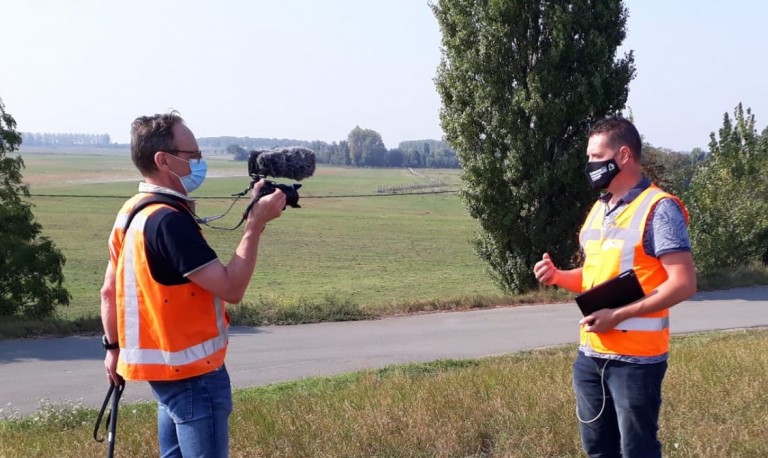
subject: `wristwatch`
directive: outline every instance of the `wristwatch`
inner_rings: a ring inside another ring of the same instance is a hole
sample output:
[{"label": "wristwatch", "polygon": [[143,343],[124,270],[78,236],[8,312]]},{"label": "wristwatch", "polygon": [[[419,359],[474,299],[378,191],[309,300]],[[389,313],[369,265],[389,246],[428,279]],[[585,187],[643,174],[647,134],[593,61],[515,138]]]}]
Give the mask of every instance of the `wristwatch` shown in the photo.
[{"label": "wristwatch", "polygon": [[102,344],[105,350],[119,349],[119,342],[109,343],[109,342],[106,335],[102,335]]}]

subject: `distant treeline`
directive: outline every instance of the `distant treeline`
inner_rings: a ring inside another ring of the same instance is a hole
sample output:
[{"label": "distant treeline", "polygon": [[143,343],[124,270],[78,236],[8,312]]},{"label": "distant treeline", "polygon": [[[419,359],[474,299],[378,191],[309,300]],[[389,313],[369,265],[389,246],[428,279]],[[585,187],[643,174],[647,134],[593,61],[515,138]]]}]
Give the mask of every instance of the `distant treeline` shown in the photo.
[{"label": "distant treeline", "polygon": [[227,136],[221,136],[217,137],[205,137],[197,138],[198,145],[200,149],[204,150],[208,149],[225,151],[231,145],[238,145],[248,150],[259,149],[269,149],[277,147],[303,146],[309,148],[310,142],[302,140],[287,139],[267,138],[237,137]]},{"label": "distant treeline", "polygon": [[82,146],[99,147],[115,147],[119,145],[112,144],[110,136],[106,134],[63,133],[38,133],[22,132],[22,146],[29,146],[64,147]]},{"label": "distant treeline", "polygon": [[201,149],[214,149],[223,150],[233,155],[236,160],[246,160],[249,150],[296,146],[306,147],[314,151],[318,163],[333,165],[360,167],[393,167],[438,168],[459,168],[460,164],[455,152],[446,142],[438,140],[414,140],[401,142],[397,148],[386,149],[380,134],[373,130],[356,127],[349,134],[347,139],[335,142],[293,140],[289,139],[239,137],[215,137],[199,138],[198,143]]},{"label": "distant treeline", "polygon": [[[332,165],[360,167],[385,167],[440,168],[460,168],[460,163],[454,150],[444,141],[430,139],[403,141],[396,148],[386,149],[379,134],[374,130],[357,127],[349,133],[347,139],[336,142],[312,141],[289,139],[223,136],[197,138],[198,144],[203,151],[218,151],[232,154],[235,160],[246,160],[250,150],[298,146],[309,148],[315,152],[318,163]],[[705,161],[707,154],[698,148],[690,153],[682,153],[643,144],[643,160],[646,174],[665,188],[679,194],[688,188],[694,169]],[[22,146],[128,148],[126,144],[112,143],[109,134],[55,133],[36,133],[22,132]]]},{"label": "distant treeline", "polygon": [[[220,151],[232,154],[236,160],[246,160],[250,150],[297,146],[305,147],[314,151],[318,163],[332,165],[360,167],[382,167],[447,168],[459,168],[460,164],[455,152],[446,142],[432,139],[404,141],[399,143],[398,147],[391,149],[386,148],[379,133],[371,129],[362,129],[356,126],[349,134],[347,139],[332,142],[289,139],[222,136],[214,137],[202,137],[197,139],[199,147],[204,151]],[[40,133],[22,132],[22,145],[26,147],[76,147],[129,148],[126,144],[112,143],[109,134],[57,133]]]}]

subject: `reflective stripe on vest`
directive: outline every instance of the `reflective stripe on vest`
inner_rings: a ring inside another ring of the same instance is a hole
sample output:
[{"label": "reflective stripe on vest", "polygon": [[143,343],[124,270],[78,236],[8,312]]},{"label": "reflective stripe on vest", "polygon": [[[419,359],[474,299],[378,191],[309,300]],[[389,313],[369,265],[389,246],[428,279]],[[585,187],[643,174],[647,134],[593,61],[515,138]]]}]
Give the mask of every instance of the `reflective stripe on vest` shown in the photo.
[{"label": "reflective stripe on vest", "polygon": [[670,321],[668,316],[664,317],[653,317],[649,318],[645,317],[636,317],[630,318],[619,323],[615,328],[616,329],[624,331],[658,331],[669,328],[669,323]]},{"label": "reflective stripe on vest", "polygon": [[226,336],[219,336],[199,344],[177,352],[172,352],[155,349],[143,349],[136,347],[121,350],[120,356],[126,363],[133,364],[158,364],[172,366],[183,366],[202,359],[224,348],[227,344],[227,340]]}]

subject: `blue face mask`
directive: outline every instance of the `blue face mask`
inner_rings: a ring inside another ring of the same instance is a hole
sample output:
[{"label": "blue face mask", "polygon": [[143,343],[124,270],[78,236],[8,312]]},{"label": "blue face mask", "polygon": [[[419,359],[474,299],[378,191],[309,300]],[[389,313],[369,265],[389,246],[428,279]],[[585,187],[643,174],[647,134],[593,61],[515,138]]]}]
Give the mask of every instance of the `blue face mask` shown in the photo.
[{"label": "blue face mask", "polygon": [[189,193],[199,188],[205,180],[207,172],[207,164],[205,159],[191,160],[186,160],[177,156],[173,156],[190,164],[190,174],[185,176],[179,176],[174,173],[180,180],[182,185],[187,193]]}]

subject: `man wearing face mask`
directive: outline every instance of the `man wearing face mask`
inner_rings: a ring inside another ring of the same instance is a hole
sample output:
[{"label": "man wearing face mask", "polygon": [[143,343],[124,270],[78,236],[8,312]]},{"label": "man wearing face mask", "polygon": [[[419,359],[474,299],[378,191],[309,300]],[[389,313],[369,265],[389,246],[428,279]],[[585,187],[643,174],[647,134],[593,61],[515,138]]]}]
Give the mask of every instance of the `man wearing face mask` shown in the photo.
[{"label": "man wearing face mask", "polygon": [[603,191],[587,217],[579,235],[585,259],[582,267],[571,270],[558,270],[547,253],[533,268],[537,280],[546,285],[554,285],[579,293],[616,276],[627,269],[634,269],[646,296],[615,310],[606,307],[580,319],[580,346],[573,368],[573,380],[582,444],[590,457],[661,457],[661,445],[657,437],[662,381],[666,371],[669,348],[669,308],[693,295],[696,290],[696,279],[687,231],[688,213],[680,199],[662,190],[643,177],[640,163],[642,143],[639,133],[631,122],[621,117],[612,117],[598,123],[590,130],[587,151],[588,161],[585,174],[591,188]]},{"label": "man wearing face mask", "polygon": [[[101,292],[101,315],[104,328],[103,344],[106,351],[105,364],[108,380],[118,385],[123,380],[148,381],[158,404],[158,432],[161,457],[197,456],[228,457],[228,418],[232,409],[231,385],[224,361],[228,343],[226,303],[240,303],[255,268],[260,237],[266,223],[280,216],[285,204],[285,196],[280,190],[259,199],[251,209],[241,241],[227,264],[222,263],[205,240],[193,214],[193,203],[188,194],[199,187],[205,179],[207,167],[193,134],[176,112],[136,118],[131,127],[131,158],[145,180],[139,184],[139,192],[125,203],[117,216],[109,241],[110,258]],[[255,197],[263,183],[259,181],[252,192]],[[168,199],[143,206],[150,199]]]}]

